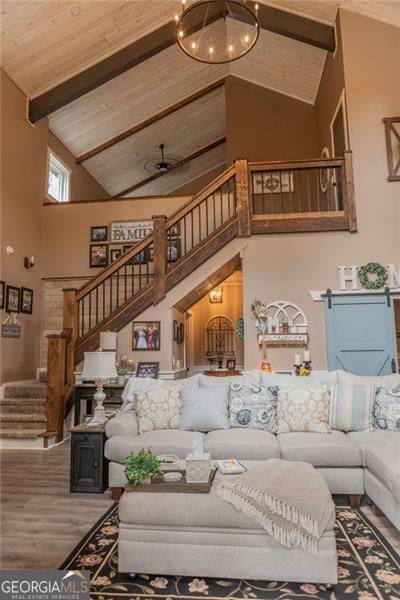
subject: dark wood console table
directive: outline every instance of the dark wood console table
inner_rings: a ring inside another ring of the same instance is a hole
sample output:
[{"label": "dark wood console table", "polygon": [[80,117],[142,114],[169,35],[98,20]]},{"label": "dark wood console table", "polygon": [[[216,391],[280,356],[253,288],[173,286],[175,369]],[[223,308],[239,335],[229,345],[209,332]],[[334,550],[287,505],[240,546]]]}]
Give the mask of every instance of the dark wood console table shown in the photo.
[{"label": "dark wood console table", "polygon": [[237,370],[227,370],[223,369],[221,370],[206,370],[204,371],[204,375],[218,377],[239,376],[241,371]]},{"label": "dark wood console table", "polygon": [[[79,425],[84,420],[84,416],[92,414],[92,406],[93,398],[96,388],[95,384],[85,383],[75,385],[74,400],[74,426]],[[104,403],[105,410],[108,405],[122,404],[122,392],[126,384],[106,384],[102,386],[106,396]],[[81,403],[82,399],[85,403],[85,410],[81,412]]]}]

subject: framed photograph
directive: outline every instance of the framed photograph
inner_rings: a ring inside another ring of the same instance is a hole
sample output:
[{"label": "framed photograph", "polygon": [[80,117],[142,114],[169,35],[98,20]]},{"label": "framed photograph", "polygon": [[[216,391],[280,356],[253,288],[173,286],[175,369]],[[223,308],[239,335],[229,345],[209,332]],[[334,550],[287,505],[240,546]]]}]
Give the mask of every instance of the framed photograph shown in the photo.
[{"label": "framed photograph", "polygon": [[21,290],[17,287],[6,285],[5,308],[6,312],[19,312],[20,308],[20,294]]},{"label": "framed photograph", "polygon": [[160,321],[133,321],[132,326],[132,350],[152,351],[156,351],[160,350],[160,330],[161,326]]},{"label": "framed photograph", "polygon": [[122,250],[120,249],[110,249],[110,262],[112,263],[119,259],[122,255]]},{"label": "framed photograph", "polygon": [[1,310],[4,309],[5,303],[5,283],[4,281],[0,281],[0,308]]},{"label": "framed photograph", "polygon": [[182,323],[178,326],[177,343],[179,344],[183,343],[184,339],[184,324]]},{"label": "framed photograph", "polygon": [[21,286],[20,308],[20,312],[23,313],[28,314],[32,314],[33,310],[33,289],[22,287]]},{"label": "framed photograph", "polygon": [[104,242],[108,241],[108,226],[92,226],[90,230],[90,241],[93,242]]},{"label": "framed photograph", "polygon": [[92,268],[99,268],[108,266],[108,244],[90,244],[90,257],[89,266]]},{"label": "framed photograph", "polygon": [[153,231],[153,220],[134,220],[132,221],[115,221],[110,223],[110,243],[129,243],[133,244],[139,242]]},{"label": "framed photograph", "polygon": [[147,264],[149,261],[149,254],[147,249],[144,249],[133,258],[133,263],[134,265]]},{"label": "framed photograph", "polygon": [[176,341],[178,340],[178,321],[174,319],[173,322],[173,340]]},{"label": "framed photograph", "polygon": [[159,362],[139,362],[137,368],[136,376],[143,378],[148,377],[156,379],[158,378],[159,366]]},{"label": "framed photograph", "polygon": [[226,369],[230,371],[234,371],[236,367],[236,360],[234,359],[227,359],[226,364]]}]

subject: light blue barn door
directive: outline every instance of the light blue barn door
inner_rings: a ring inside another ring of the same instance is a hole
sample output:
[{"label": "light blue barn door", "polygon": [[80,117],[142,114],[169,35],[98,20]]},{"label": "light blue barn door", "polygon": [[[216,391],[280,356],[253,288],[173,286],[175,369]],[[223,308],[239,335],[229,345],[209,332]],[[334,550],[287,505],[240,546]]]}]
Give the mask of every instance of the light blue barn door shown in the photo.
[{"label": "light blue barn door", "polygon": [[342,369],[351,373],[362,375],[385,375],[397,370],[397,353],[393,299],[389,305],[385,294],[372,295],[331,296],[331,308],[329,308],[329,299],[325,297],[325,308],[326,330],[328,365],[328,370]]}]

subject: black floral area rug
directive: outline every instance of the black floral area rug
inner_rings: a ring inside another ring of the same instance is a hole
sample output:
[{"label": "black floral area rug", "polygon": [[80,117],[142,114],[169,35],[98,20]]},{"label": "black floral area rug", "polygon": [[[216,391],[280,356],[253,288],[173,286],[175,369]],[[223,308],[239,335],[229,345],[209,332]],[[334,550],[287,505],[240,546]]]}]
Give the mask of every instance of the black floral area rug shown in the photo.
[{"label": "black floral area rug", "polygon": [[131,581],[128,574],[118,574],[118,504],[115,503],[84,538],[59,569],[89,570],[91,574],[91,600],[134,599],[149,598],[171,600],[178,598],[245,599],[284,600],[290,599],[341,600],[400,600],[400,560],[395,551],[360,510],[353,510],[347,507],[337,507],[337,517],[335,529],[339,564],[338,571],[339,582],[332,590],[323,585],[246,580],[235,580],[155,575],[139,575]]}]

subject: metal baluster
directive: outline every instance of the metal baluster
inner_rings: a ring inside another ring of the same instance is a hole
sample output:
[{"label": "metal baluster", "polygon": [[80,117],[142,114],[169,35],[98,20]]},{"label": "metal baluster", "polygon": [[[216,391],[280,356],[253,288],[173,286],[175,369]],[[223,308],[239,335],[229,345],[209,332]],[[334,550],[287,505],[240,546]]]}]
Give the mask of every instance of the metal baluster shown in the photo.
[{"label": "metal baluster", "polygon": [[116,306],[118,309],[119,305],[119,268],[116,273],[117,277],[117,291]]},{"label": "metal baluster", "polygon": [[236,185],[236,181],[234,177],[233,179],[233,186],[234,200],[234,204],[235,214],[237,211],[237,196]]},{"label": "metal baluster", "polygon": [[203,203],[201,203],[198,208],[199,208],[199,243],[200,243],[202,239],[201,224],[201,208]]},{"label": "metal baluster", "polygon": [[82,315],[81,330],[81,334],[83,337],[85,329],[84,328],[84,311],[85,297],[83,297],[81,302],[82,306]]},{"label": "metal baluster", "polygon": [[271,213],[274,214],[274,201],[273,182],[273,172],[269,174],[270,180],[270,188],[271,206]]},{"label": "metal baluster", "polygon": [[292,175],[292,171],[289,171],[288,173],[289,181],[288,179],[289,188],[289,192],[290,208],[290,212],[294,212],[293,196],[292,181],[293,177]]},{"label": "metal baluster", "polygon": [[299,171],[297,171],[296,174],[297,183],[298,195],[298,212],[302,212],[302,199],[301,186],[299,180]]},{"label": "metal baluster", "polygon": [[231,208],[230,191],[230,181],[229,179],[226,185],[227,185],[228,207],[228,220],[231,216]]},{"label": "metal baluster", "polygon": [[282,171],[279,171],[280,189],[280,206],[281,214],[283,214],[283,205],[282,188]]},{"label": "metal baluster", "polygon": [[222,190],[221,186],[219,190],[220,192],[220,225],[224,224],[223,223],[223,199]]},{"label": "metal baluster", "polygon": [[105,283],[104,281],[102,285],[103,307],[103,321],[105,318],[105,308],[106,302],[105,300],[106,296],[105,287]]},{"label": "metal baluster", "polygon": [[110,282],[109,289],[110,295],[109,310],[109,314],[111,314],[112,310],[113,303],[112,294],[112,275],[109,280]]},{"label": "metal baluster", "polygon": [[309,170],[307,170],[307,186],[308,204],[308,212],[311,212],[311,200],[310,185]]},{"label": "metal baluster", "polygon": [[319,213],[321,211],[320,204],[320,190],[319,185],[320,175],[320,171],[319,168],[316,172],[316,179],[317,197],[317,209]]},{"label": "metal baluster", "polygon": [[98,323],[98,285],[95,289],[96,301],[96,326]]},{"label": "metal baluster", "polygon": [[206,199],[206,235],[208,238],[209,234],[209,215],[208,202],[209,196],[207,196]]},{"label": "metal baluster", "polygon": [[91,296],[92,292],[89,292],[89,332],[91,329]]},{"label": "metal baluster", "polygon": [[124,291],[125,303],[127,300],[127,265],[125,262],[124,269]]},{"label": "metal baluster", "polygon": [[190,212],[191,224],[191,250],[194,246],[194,227],[193,212],[193,208]]},{"label": "metal baluster", "polygon": [[213,231],[215,231],[216,227],[216,205],[215,192],[213,192]]},{"label": "metal baluster", "polygon": [[142,288],[142,268],[141,255],[140,253],[136,256],[138,256],[139,264],[139,292]]}]

